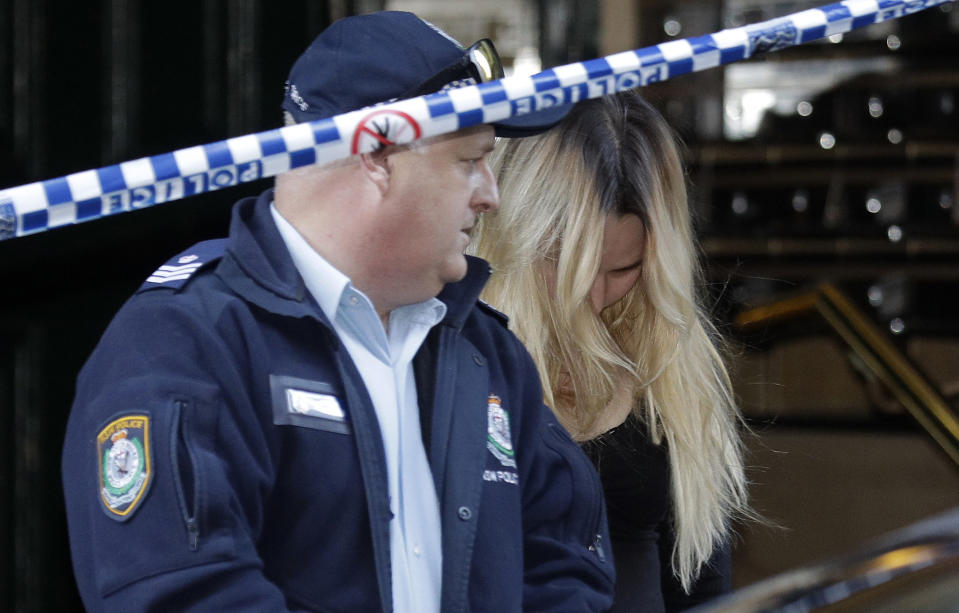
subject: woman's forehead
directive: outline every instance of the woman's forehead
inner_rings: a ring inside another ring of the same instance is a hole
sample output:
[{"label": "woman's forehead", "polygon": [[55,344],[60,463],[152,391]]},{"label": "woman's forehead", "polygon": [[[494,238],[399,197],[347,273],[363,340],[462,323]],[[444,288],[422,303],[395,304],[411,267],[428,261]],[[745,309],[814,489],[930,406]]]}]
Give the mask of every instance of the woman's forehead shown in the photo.
[{"label": "woman's forehead", "polygon": [[621,215],[609,214],[605,220],[603,259],[604,264],[610,263],[616,264],[620,267],[638,263],[642,260],[645,249],[645,227],[639,216],[632,214]]}]

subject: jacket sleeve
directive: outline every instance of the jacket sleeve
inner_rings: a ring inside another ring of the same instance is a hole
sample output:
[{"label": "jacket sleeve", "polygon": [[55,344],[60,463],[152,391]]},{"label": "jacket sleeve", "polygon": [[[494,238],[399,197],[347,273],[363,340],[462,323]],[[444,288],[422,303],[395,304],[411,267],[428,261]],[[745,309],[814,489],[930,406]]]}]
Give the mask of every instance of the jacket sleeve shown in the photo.
[{"label": "jacket sleeve", "polygon": [[538,380],[531,362],[526,370],[537,384],[527,398],[525,409],[530,417],[524,426],[524,449],[532,451],[520,459],[520,480],[524,485],[523,497],[524,557],[524,610],[543,612],[569,611],[573,612],[606,611],[612,604],[615,576],[604,503],[599,477],[588,458],[542,402]]},{"label": "jacket sleeve", "polygon": [[289,610],[282,592],[264,576],[255,546],[263,504],[273,469],[268,446],[252,410],[224,392],[217,365],[232,362],[222,352],[223,344],[191,315],[137,299],[120,311],[81,373],[64,444],[62,470],[74,572],[87,611],[208,611],[215,610],[273,612]]}]

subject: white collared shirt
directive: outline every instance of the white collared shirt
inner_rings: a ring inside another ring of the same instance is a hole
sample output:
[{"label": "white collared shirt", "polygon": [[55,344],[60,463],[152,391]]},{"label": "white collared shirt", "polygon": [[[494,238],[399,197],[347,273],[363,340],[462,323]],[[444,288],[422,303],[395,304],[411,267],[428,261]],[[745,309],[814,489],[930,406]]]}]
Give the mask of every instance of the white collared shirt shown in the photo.
[{"label": "white collared shirt", "polygon": [[289,222],[271,204],[271,214],[299,273],[351,356],[370,394],[382,434],[387,466],[390,506],[393,516],[390,527],[393,602],[396,613],[437,613],[440,607],[442,566],[441,531],[439,505],[430,468],[422,442],[417,395],[412,360],[431,328],[445,317],[446,306],[436,298],[395,309],[390,313],[388,336],[372,303],[366,295],[352,286],[350,279],[318,254]]}]

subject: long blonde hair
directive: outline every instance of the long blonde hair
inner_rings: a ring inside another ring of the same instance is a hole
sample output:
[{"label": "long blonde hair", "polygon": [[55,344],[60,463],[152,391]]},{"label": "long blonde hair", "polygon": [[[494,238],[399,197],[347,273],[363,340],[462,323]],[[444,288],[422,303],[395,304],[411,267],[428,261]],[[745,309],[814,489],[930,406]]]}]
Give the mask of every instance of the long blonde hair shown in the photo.
[{"label": "long blonde hair", "polygon": [[[501,188],[500,212],[482,219],[471,251],[489,260],[494,270],[483,299],[510,316],[510,325],[527,346],[544,382],[544,398],[574,437],[582,441],[599,436],[616,391],[631,385],[632,412],[645,424],[654,444],[668,443],[673,517],[677,537],[672,554],[673,571],[687,591],[714,550],[728,537],[730,517],[749,511],[738,426],[741,420],[732,396],[730,380],[720,350],[721,340],[702,305],[702,277],[676,137],[659,113],[634,91],[578,103],[560,125],[541,136],[500,141],[491,160]],[[638,214],[646,230],[646,250],[640,280],[622,299],[596,316],[590,307],[589,294],[602,257],[604,224],[607,215]]]}]

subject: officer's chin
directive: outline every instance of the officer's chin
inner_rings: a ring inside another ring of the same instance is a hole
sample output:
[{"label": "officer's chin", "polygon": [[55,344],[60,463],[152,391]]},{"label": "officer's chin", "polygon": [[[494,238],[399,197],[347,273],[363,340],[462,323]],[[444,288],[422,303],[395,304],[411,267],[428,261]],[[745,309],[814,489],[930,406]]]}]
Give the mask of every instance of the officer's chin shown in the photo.
[{"label": "officer's chin", "polygon": [[460,254],[457,259],[448,266],[442,277],[442,283],[446,284],[458,282],[464,279],[468,270],[466,255]]}]

